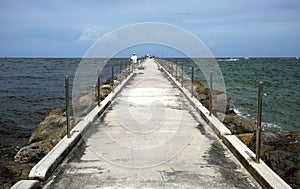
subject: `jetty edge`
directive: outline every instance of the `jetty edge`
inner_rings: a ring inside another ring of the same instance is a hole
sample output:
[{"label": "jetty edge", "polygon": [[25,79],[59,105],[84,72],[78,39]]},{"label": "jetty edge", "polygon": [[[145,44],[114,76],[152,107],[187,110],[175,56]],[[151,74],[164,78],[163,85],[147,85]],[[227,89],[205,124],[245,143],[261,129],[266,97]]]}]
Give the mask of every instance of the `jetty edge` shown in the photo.
[{"label": "jetty edge", "polygon": [[[300,132],[295,131],[289,132],[263,132],[261,134],[261,152],[260,157],[272,170],[293,188],[300,188],[300,164],[298,163],[300,160],[300,147],[299,143],[300,139]],[[256,135],[256,121],[238,114],[230,107],[230,96],[226,96],[227,102],[225,113],[221,111],[218,112],[218,108],[215,108],[214,114],[229,130],[250,148],[253,152],[255,151]],[[193,96],[203,105],[209,110],[209,93],[210,89],[206,87],[195,79],[193,83],[194,94]],[[176,72],[180,64],[166,61],[165,59],[159,59],[156,61],[162,62],[168,72],[175,77],[180,80],[182,76],[177,74]],[[191,81],[187,82],[184,79],[183,86],[191,92]],[[213,90],[213,93],[219,94],[220,92]],[[178,73],[182,73],[181,69]],[[185,79],[189,81],[189,78]]]},{"label": "jetty edge", "polygon": [[55,169],[63,160],[81,138],[81,134],[85,132],[89,128],[90,124],[96,120],[105,110],[111,103],[115,98],[124,86],[131,78],[134,74],[136,73],[132,72],[112,91],[102,100],[100,106],[97,106],[89,113],[78,123],[76,125],[71,131],[71,137],[68,139],[66,135],[59,141],[49,153],[45,156],[31,169],[27,180],[21,180],[16,183],[12,186],[12,189],[21,189],[40,188],[40,181],[45,181],[51,174]]},{"label": "jetty edge", "polygon": [[232,134],[230,130],[213,115],[214,114],[209,115],[209,112],[206,107],[201,104],[196,98],[192,97],[191,93],[185,88],[181,84],[176,78],[169,73],[163,65],[157,62],[160,66],[160,68],[167,76],[183,93],[194,107],[200,114],[212,129],[215,133],[242,164],[248,171],[258,182],[263,188],[290,189],[292,188],[260,159],[260,163],[255,163],[255,154],[236,136]]},{"label": "jetty edge", "polygon": [[[62,160],[63,158],[68,152],[76,143],[80,138],[80,133],[84,132],[88,128],[90,123],[94,121],[105,108],[101,104],[101,106],[95,108],[80,122],[76,125],[72,131],[72,135],[71,139],[63,138],[49,153],[55,154],[52,156],[47,154],[30,172],[29,178],[34,180],[27,180],[21,181],[16,184],[16,188],[21,188],[27,184],[32,183],[31,186],[36,186],[37,180],[45,180],[54,169]],[[241,141],[235,136],[231,133],[229,129],[222,124],[216,117],[208,115],[208,110],[196,99],[191,97],[191,95],[184,87],[182,90],[180,89],[189,100],[205,119],[209,124],[216,134],[222,139],[224,143],[232,152],[236,149],[236,153],[241,155],[244,160],[248,162],[254,159],[253,155],[246,145],[243,146]],[[263,164],[263,166],[254,168],[252,169],[260,169],[264,171],[256,174],[263,174],[262,179],[264,181],[258,182],[265,188],[291,188],[285,183],[280,182],[281,179],[276,174],[272,174],[272,170],[268,171],[265,167],[267,165]],[[106,107],[110,104],[120,90],[121,90],[121,86],[119,90],[115,89],[115,92],[113,92],[102,102],[106,101]],[[180,84],[176,84],[177,80],[164,69],[165,74],[180,88]],[[123,85],[129,80],[132,75],[124,82],[121,84]],[[246,152],[247,157],[244,157],[245,154],[242,154],[242,152]],[[52,162],[48,163],[48,160],[52,160]],[[46,163],[44,159],[48,159]],[[74,142],[68,141],[70,140]],[[242,163],[242,161],[238,158]],[[265,182],[265,184],[261,184]],[[250,153],[251,155],[247,154]]]},{"label": "jetty edge", "polygon": [[[300,139],[300,132],[295,131],[291,132],[261,132],[261,151],[260,158],[279,176],[293,188],[300,188],[300,180],[298,179],[300,176],[300,164],[298,163],[300,160],[300,147],[299,143]],[[226,95],[226,103],[225,114],[223,109],[219,109],[218,105],[214,106],[212,113],[236,136],[250,149],[254,152],[256,143],[256,121],[238,114],[230,107],[230,101],[231,97]],[[209,110],[209,95],[210,89],[198,81],[194,79],[193,86],[195,87],[191,88],[191,79],[187,75],[181,76],[182,68],[187,69],[180,61],[176,60],[175,63],[168,59],[157,59],[158,62],[162,64],[169,73],[179,81],[181,82],[182,86],[190,92],[193,89],[193,96],[204,106]],[[221,92],[213,90],[213,97],[223,93]]]},{"label": "jetty edge", "polygon": [[101,102],[100,106],[96,106],[91,112],[72,129],[71,134],[71,138],[64,137],[47,155],[32,168],[29,174],[29,178],[32,179],[46,180],[50,175],[52,171],[56,168],[63,159],[66,154],[71,150],[76,143],[81,138],[81,134],[85,132],[89,127],[91,122],[94,122],[104,110],[105,110],[118,94],[124,86],[130,79],[135,73],[131,73],[128,78],[124,80],[121,85],[119,85]]}]

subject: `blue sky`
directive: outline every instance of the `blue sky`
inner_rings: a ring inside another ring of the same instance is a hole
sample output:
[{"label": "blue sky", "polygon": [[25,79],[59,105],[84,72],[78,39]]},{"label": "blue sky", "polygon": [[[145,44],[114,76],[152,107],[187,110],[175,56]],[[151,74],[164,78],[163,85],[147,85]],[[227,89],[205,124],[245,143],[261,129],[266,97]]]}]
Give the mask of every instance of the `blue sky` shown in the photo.
[{"label": "blue sky", "polygon": [[218,57],[223,56],[231,57],[238,56],[247,56],[252,57],[263,56],[267,57],[274,56],[300,56],[300,0],[254,0],[250,1],[242,0],[119,0],[90,0],[86,1],[80,0],[0,0],[0,57],[82,57],[93,43],[107,33],[129,24],[144,22],[160,22],[178,26],[192,33],[205,43],[214,55]]}]

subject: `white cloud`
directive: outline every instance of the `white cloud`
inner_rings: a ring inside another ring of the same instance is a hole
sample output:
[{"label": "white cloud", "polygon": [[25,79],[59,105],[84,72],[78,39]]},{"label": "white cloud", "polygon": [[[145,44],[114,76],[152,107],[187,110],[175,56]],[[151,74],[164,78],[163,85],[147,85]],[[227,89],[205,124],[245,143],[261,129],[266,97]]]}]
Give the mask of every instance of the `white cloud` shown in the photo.
[{"label": "white cloud", "polygon": [[83,30],[81,35],[80,36],[76,41],[77,42],[87,42],[94,41],[98,40],[101,36],[100,32],[96,30],[92,29],[86,29],[84,30]]}]

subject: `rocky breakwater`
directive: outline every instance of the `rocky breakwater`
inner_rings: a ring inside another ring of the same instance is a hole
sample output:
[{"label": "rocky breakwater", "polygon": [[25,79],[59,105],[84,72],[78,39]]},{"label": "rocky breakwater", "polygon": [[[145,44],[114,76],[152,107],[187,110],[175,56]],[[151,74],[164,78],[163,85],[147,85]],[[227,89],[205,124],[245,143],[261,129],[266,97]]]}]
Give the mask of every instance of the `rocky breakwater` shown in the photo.
[{"label": "rocky breakwater", "polygon": [[[65,136],[67,131],[66,120],[66,114],[64,109],[55,109],[48,114],[41,123],[36,126],[28,141],[27,145],[23,147],[12,157],[0,160],[0,188],[9,188],[15,183],[20,180],[24,179],[28,179],[29,172],[34,165],[40,160]],[[106,82],[105,82],[100,86],[101,90],[100,96],[100,100],[102,100],[111,92],[112,88],[112,83],[114,83],[114,86],[118,85],[122,79],[126,78],[129,74],[129,72],[125,72],[121,75],[107,78]],[[80,98],[83,105],[88,103],[90,103],[86,101],[91,101],[90,96],[94,96],[92,104],[95,106],[97,101],[97,96],[92,93]],[[71,107],[70,125],[72,129],[76,124]]]},{"label": "rocky breakwater", "polygon": [[[87,91],[85,95],[81,96],[75,100],[75,102],[76,106],[74,110],[76,114],[77,118],[83,117],[87,115],[97,104],[98,95],[97,88],[93,88],[88,91]],[[108,77],[104,83],[100,86],[100,101],[104,100],[109,94],[112,90],[112,89],[116,87],[125,79],[131,74],[131,72],[128,67],[126,70],[124,70],[118,75]],[[98,86],[98,83],[95,85]]]},{"label": "rocky breakwater", "polygon": [[[294,188],[300,188],[300,141],[300,132],[262,132],[261,139],[261,157],[263,161],[291,186]],[[217,105],[213,110],[213,112],[224,125],[234,134],[238,137],[255,153],[255,142],[256,138],[255,134],[256,128],[256,121],[239,115],[232,110],[229,106],[230,97],[226,97],[227,101],[226,109],[224,113],[219,110]],[[195,91],[194,92],[196,97],[207,109],[209,105],[209,89],[202,85],[199,81],[195,81],[194,84]],[[213,95],[220,95],[223,93],[213,91]]]},{"label": "rocky breakwater", "polygon": [[[300,188],[300,132],[261,132],[261,157],[264,162],[270,167],[293,188]],[[249,143],[249,148],[255,152],[255,147],[256,137],[254,134]]]},{"label": "rocky breakwater", "polygon": [[[293,188],[300,188],[300,141],[300,132],[262,132],[261,137],[261,159]],[[239,115],[232,109],[230,107],[230,97],[228,96],[224,97],[224,93],[220,91],[213,91],[213,101],[215,102],[212,110],[214,115],[235,135],[239,138],[255,153],[255,142],[256,138],[255,134],[256,128],[256,121]],[[210,89],[205,86],[199,81],[193,81],[193,94],[208,110],[209,108]],[[185,78],[183,82],[185,88],[192,92],[191,81],[190,79]],[[171,70],[173,76],[177,74],[175,69]],[[222,104],[225,100],[226,105]],[[180,77],[176,78],[181,81]],[[177,75],[181,75],[178,72]]]},{"label": "rocky breakwater", "polygon": [[[36,126],[34,131],[29,139],[28,144],[20,149],[13,158],[8,158],[0,160],[0,188],[9,188],[15,183],[19,180],[28,178],[28,175],[32,167],[50,151],[66,134],[66,117],[64,109],[55,109],[49,113],[41,123]],[[71,128],[74,127],[75,123],[74,119],[75,118],[71,117]]]},{"label": "rocky breakwater", "polygon": [[[16,162],[25,163],[35,163],[42,159],[66,134],[67,128],[65,111],[62,109],[55,109],[49,113],[41,123],[37,125],[34,131],[29,139],[28,145],[20,149],[18,153],[16,154],[14,158]],[[75,120],[71,115],[70,124],[72,129],[75,125]]]},{"label": "rocky breakwater", "polygon": [[[261,159],[293,188],[300,188],[300,132],[262,132],[261,137]],[[256,138],[255,134],[256,128],[256,121],[239,115],[232,110],[229,105],[230,97],[226,96],[226,101],[225,112],[222,111],[218,105],[213,108],[213,112],[224,125],[234,134],[238,137],[255,153],[255,144]],[[194,93],[196,98],[207,108],[209,108],[209,95],[210,89],[201,84],[199,81],[194,81]],[[223,92],[213,91],[213,96],[222,95]]]}]

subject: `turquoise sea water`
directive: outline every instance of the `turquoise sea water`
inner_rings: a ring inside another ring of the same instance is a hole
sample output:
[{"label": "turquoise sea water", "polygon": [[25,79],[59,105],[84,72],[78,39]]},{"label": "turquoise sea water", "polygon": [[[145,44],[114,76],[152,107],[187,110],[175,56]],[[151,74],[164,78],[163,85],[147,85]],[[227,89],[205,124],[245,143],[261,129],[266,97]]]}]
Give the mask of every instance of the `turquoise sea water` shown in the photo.
[{"label": "turquoise sea water", "polygon": [[[2,142],[4,137],[12,137],[16,138],[15,142],[18,143],[18,138],[30,135],[36,125],[54,108],[64,108],[64,79],[65,75],[70,75],[71,86],[77,68],[81,59],[29,58],[1,58],[0,63],[0,133],[1,137],[0,144],[0,148],[14,144],[5,144]],[[232,106],[236,111],[245,116],[256,119],[257,109],[257,97],[258,81],[264,82],[264,92],[269,94],[263,98],[263,126],[266,131],[300,131],[299,119],[300,107],[300,94],[299,90],[300,78],[300,60],[295,58],[273,58],[227,59],[219,58],[217,63],[222,71],[225,82],[227,95],[231,96],[232,102]],[[185,72],[189,75],[191,59],[169,59],[167,60],[176,63],[184,63],[185,67]],[[102,81],[111,74],[111,68],[103,69],[103,76]],[[200,70],[197,70],[195,77],[205,84],[206,82],[201,76]],[[129,59],[116,59],[111,61],[116,64],[120,62],[127,62]],[[115,71],[118,72],[118,66]]]},{"label": "turquoise sea water", "polygon": [[224,76],[228,94],[232,97],[233,104],[238,111],[246,114],[250,117],[255,118],[257,114],[257,100],[258,82],[263,82],[264,93],[268,95],[263,97],[263,111],[262,120],[264,129],[270,131],[300,131],[299,117],[300,111],[300,60],[293,58],[256,58],[254,59],[240,59],[237,61],[230,62],[219,61],[219,64]]},{"label": "turquoise sea water", "polygon": [[[231,106],[237,113],[255,120],[257,115],[258,82],[263,82],[263,87],[264,91],[267,95],[263,97],[263,103],[262,126],[265,131],[300,131],[299,117],[300,111],[300,59],[292,58],[222,58],[218,58],[217,61],[222,72],[226,88],[226,94],[231,97]],[[169,61],[178,64],[184,63],[184,70],[187,75],[191,75],[190,73],[192,60],[186,59],[166,59]],[[206,85],[208,83],[199,69],[195,69],[195,78],[199,80]]]}]

